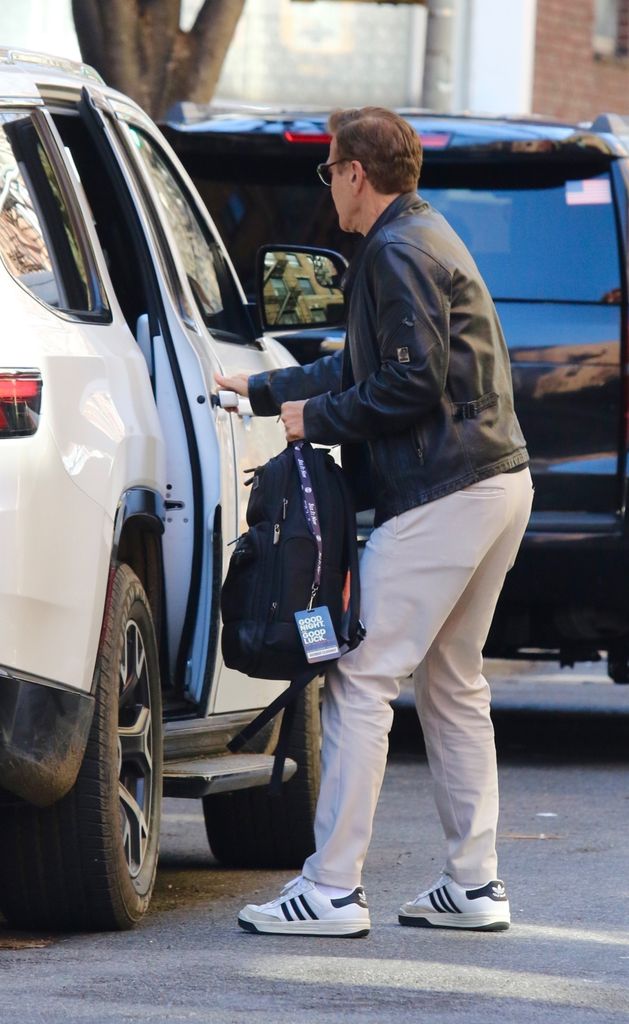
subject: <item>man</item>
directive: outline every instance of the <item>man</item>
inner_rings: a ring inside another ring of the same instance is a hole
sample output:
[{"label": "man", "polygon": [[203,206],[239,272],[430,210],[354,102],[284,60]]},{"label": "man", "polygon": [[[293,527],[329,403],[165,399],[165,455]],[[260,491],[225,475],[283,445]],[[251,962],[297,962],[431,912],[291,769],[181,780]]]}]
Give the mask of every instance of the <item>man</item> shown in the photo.
[{"label": "man", "polygon": [[[247,931],[352,936],[367,934],[370,924],[361,875],[385,767],[392,714],[390,703],[398,693],[401,680],[415,673],[416,697],[439,813],[448,845],[442,877],[399,909],[399,922],[407,925],[499,930],[510,926],[509,906],[504,885],[497,877],[496,841],[498,790],[489,687],[482,674],[482,650],[506,573],[513,563],[531,510],[532,488],[525,445],[514,411],[508,354],[493,303],[470,254],[448,223],[416,193],[421,163],[420,139],[407,123],[391,111],[370,107],[332,113],[329,160],[317,170],[331,189],[341,228],[365,236],[347,279],[348,323],[346,351],[304,367],[217,379],[220,386],[248,394],[255,413],[281,413],[288,442],[302,438],[326,444],[368,442],[375,500],[375,526],[361,561],[362,616],[368,634],[361,645],[328,668],[323,701],[322,781],[315,822],[316,851],[304,863],[302,874],[269,903],[244,907],[238,921]],[[349,467],[350,479],[358,491],[364,481]]]}]

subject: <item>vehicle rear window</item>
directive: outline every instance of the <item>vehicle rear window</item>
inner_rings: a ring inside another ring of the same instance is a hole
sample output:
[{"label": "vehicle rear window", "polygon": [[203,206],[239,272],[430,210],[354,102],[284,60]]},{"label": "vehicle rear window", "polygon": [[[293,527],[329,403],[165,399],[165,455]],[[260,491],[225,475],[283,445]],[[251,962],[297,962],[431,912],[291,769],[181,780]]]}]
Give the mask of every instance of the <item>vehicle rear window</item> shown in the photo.
[{"label": "vehicle rear window", "polygon": [[[444,168],[427,163],[420,184],[420,194],[446,217],[469,248],[495,299],[609,303],[620,302],[620,260],[611,182],[609,173],[580,177],[568,166],[564,174],[554,166],[512,166],[507,170],[495,165]],[[292,180],[270,181],[262,159],[256,163],[257,181],[250,162],[240,178],[232,165],[229,178],[214,180],[195,174],[195,181],[222,235],[247,293],[254,296],[253,266],[255,250],[262,244],[304,244],[334,249],[351,259],[360,238],[340,231],[329,191],[318,183],[301,166],[293,171]],[[213,167],[209,153],[204,165]],[[435,187],[443,180],[447,187]]]},{"label": "vehicle rear window", "polygon": [[620,303],[620,262],[610,178],[606,174],[587,179],[571,179],[553,187],[509,189],[420,188],[421,195],[443,214],[471,251],[494,299],[572,301],[603,303]]}]

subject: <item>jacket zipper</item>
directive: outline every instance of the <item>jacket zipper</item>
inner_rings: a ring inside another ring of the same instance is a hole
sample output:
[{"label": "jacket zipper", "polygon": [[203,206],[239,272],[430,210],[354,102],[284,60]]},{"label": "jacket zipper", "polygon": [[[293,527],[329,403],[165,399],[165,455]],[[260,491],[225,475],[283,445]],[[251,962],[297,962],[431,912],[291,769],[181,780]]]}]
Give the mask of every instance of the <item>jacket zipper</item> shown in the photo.
[{"label": "jacket zipper", "polygon": [[425,462],[424,461],[424,450],[422,446],[421,440],[417,426],[412,426],[412,436],[418,457],[421,463]]}]

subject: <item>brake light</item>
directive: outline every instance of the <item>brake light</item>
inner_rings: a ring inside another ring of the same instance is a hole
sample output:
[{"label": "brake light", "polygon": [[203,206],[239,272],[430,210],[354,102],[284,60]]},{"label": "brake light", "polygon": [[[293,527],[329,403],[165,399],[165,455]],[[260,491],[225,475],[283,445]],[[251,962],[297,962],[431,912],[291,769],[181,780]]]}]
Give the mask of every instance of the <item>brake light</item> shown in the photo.
[{"label": "brake light", "polygon": [[298,132],[286,130],[284,133],[284,137],[287,142],[293,143],[316,144],[326,145],[330,143],[331,139],[331,135],[326,133]]},{"label": "brake light", "polygon": [[35,433],[38,427],[41,402],[42,380],[41,375],[38,371],[24,370],[16,371],[0,370],[0,438],[29,436]]},{"label": "brake light", "polygon": [[[324,145],[331,143],[331,135],[326,133],[303,132],[286,130],[284,133],[285,140],[290,143],[317,144]],[[418,132],[424,149],[443,149],[447,147],[452,137],[450,133],[442,132],[427,133]]]},{"label": "brake light", "polygon": [[448,133],[425,133],[419,132],[419,134],[423,149],[442,149],[447,147],[452,136]]}]

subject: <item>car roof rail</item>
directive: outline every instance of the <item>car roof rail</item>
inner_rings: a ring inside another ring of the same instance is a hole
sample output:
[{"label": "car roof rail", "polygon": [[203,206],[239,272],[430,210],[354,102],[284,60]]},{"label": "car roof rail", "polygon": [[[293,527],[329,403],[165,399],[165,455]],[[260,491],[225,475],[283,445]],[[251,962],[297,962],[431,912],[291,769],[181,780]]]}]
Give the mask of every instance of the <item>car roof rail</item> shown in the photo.
[{"label": "car roof rail", "polygon": [[17,65],[24,65],[60,71],[70,75],[78,75],[84,78],[88,78],[100,84],[105,84],[99,73],[90,65],[64,57],[60,57],[40,52],[11,47],[0,47],[0,64]]},{"label": "car roof rail", "polygon": [[590,130],[598,132],[607,132],[619,135],[627,135],[629,132],[629,114],[623,115],[615,113],[602,113],[591,123]]}]

